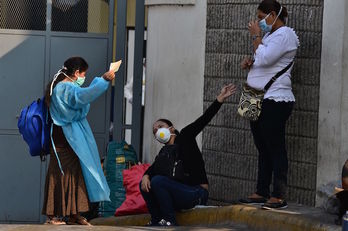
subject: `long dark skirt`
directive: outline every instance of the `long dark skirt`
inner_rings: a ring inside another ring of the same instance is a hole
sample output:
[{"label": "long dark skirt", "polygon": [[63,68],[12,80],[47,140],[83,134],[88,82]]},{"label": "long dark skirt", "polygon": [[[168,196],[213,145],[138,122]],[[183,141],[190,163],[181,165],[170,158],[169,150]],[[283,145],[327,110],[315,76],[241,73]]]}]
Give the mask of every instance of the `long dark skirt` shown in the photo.
[{"label": "long dark skirt", "polygon": [[54,126],[53,133],[53,138],[62,167],[64,174],[63,176],[58,165],[57,159],[51,146],[50,155],[50,161],[45,184],[44,206],[43,204],[42,214],[50,216],[56,216],[61,217],[79,214],[81,212],[85,212],[89,210],[88,196],[79,160],[67,141],[63,133],[62,128],[58,126]]}]

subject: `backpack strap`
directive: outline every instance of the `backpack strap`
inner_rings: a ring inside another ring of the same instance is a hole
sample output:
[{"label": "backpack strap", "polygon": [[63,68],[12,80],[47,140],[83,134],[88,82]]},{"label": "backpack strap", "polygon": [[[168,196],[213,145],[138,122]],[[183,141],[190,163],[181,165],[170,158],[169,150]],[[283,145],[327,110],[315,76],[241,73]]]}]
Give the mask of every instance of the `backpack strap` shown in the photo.
[{"label": "backpack strap", "polygon": [[41,150],[40,157],[40,158],[42,162],[45,161],[46,161],[46,155],[43,150],[42,152]]},{"label": "backpack strap", "polygon": [[[42,147],[41,151],[40,156],[41,161],[45,161],[46,160],[46,156],[44,144],[45,144],[45,124],[48,124],[48,111],[46,108],[46,113],[45,118],[41,118],[42,123],[41,138],[41,143]],[[40,101],[40,99],[38,99],[38,104]]]},{"label": "backpack strap", "polygon": [[52,147],[56,156],[60,170],[63,176],[64,174],[64,172],[63,172],[61,164],[57,153],[55,145],[53,139],[53,125],[55,124],[51,123],[50,135],[51,139]]}]

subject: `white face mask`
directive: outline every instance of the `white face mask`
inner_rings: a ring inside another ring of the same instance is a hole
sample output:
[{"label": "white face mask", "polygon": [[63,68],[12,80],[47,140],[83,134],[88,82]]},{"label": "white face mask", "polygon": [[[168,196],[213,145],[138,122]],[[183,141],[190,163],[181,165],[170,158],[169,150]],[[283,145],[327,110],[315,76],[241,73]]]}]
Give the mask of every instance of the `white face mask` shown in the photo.
[{"label": "white face mask", "polygon": [[161,143],[165,144],[169,142],[171,136],[176,134],[171,134],[169,129],[171,128],[171,127],[169,128],[159,128],[156,133],[155,136],[156,140],[157,140]]}]

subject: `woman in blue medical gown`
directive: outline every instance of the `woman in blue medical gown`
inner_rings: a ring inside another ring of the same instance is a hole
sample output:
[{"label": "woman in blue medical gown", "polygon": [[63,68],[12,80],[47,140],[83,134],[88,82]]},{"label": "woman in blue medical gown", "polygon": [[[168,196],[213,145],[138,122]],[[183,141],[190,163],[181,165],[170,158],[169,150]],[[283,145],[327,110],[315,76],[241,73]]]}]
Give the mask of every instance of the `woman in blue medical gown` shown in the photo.
[{"label": "woman in blue medical gown", "polygon": [[90,107],[90,103],[106,91],[110,82],[116,77],[112,71],[104,73],[102,77],[95,77],[89,86],[85,87],[81,87],[85,79],[86,72],[88,68],[87,62],[82,57],[71,57],[64,62],[64,66],[57,73],[52,81],[46,89],[45,100],[48,107],[52,121],[51,132],[50,162],[46,178],[44,202],[42,214],[47,215],[47,224],[66,224],[61,218],[70,223],[74,223],[86,225],[91,225],[79,214],[89,210],[89,202],[109,201],[109,197],[110,191],[101,167],[99,154],[96,143],[86,117]]}]

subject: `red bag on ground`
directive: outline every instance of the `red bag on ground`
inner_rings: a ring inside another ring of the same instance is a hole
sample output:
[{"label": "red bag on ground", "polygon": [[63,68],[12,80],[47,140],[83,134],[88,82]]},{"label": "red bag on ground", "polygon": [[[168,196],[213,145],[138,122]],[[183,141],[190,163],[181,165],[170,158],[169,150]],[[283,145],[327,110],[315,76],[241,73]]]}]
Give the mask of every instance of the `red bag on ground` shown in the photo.
[{"label": "red bag on ground", "polygon": [[133,166],[129,169],[123,170],[123,184],[126,191],[126,199],[118,209],[116,209],[115,216],[132,215],[136,214],[149,213],[145,202],[140,192],[139,185],[142,178],[145,172],[150,165],[151,164],[142,164]]}]

